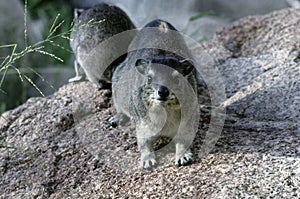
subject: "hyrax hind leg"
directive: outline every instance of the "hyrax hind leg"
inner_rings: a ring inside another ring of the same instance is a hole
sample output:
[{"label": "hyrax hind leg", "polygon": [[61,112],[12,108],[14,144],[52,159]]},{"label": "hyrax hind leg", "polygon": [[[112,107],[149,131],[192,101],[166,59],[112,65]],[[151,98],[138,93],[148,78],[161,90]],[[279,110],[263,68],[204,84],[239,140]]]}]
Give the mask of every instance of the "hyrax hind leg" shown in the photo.
[{"label": "hyrax hind leg", "polygon": [[83,69],[77,61],[76,59],[74,62],[75,75],[75,77],[69,79],[68,81],[71,82],[81,81],[85,79],[86,77],[85,73]]},{"label": "hyrax hind leg", "polygon": [[106,81],[104,80],[99,79],[94,72],[95,71],[85,70],[86,75],[88,80],[93,84],[93,86],[99,89],[102,89],[106,87]]}]

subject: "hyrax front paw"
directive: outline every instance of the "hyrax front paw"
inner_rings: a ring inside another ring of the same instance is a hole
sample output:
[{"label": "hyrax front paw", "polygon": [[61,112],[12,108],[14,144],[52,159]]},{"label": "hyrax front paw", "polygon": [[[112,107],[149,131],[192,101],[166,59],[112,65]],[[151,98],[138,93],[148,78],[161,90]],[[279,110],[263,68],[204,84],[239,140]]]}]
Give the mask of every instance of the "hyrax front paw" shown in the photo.
[{"label": "hyrax front paw", "polygon": [[175,161],[176,166],[179,166],[177,167],[187,165],[191,163],[193,158],[192,159],[192,154],[189,149],[187,152],[182,155],[178,154],[176,154]]},{"label": "hyrax front paw", "polygon": [[141,157],[141,161],[140,166],[141,168],[148,169],[152,168],[157,165],[156,158],[155,160],[155,155],[152,151],[152,153],[146,155],[142,155]]}]

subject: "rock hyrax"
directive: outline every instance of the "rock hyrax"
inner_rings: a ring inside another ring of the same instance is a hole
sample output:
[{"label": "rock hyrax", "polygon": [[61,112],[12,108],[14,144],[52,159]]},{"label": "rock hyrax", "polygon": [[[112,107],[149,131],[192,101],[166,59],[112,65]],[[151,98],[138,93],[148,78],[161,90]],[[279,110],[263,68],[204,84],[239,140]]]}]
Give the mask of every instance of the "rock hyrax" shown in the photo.
[{"label": "rock hyrax", "polygon": [[[126,56],[121,56],[117,54],[123,50],[125,53],[133,37],[132,32],[127,35],[128,37],[122,41],[114,40],[104,43],[110,38],[115,35],[124,31],[130,30],[136,28],[124,11],[115,6],[102,3],[86,10],[80,9],[75,9],[74,14],[74,23],[70,37],[70,45],[75,55],[75,60],[74,64],[76,75],[75,77],[70,79],[69,82],[82,80],[86,78],[97,87],[100,88],[104,87],[106,84],[111,82],[112,73],[117,65],[123,61]],[[118,57],[118,59],[114,59],[114,57]]]},{"label": "rock hyrax", "polygon": [[141,167],[146,168],[150,168],[157,164],[152,144],[153,141],[162,136],[167,136],[173,138],[176,150],[175,163],[177,166],[186,165],[192,161],[192,154],[189,148],[194,136],[195,132],[189,131],[189,118],[182,108],[188,107],[197,104],[196,71],[192,61],[191,55],[182,37],[170,23],[162,20],[154,20],[141,29],[130,45],[128,54],[126,59],[115,71],[112,78],[112,85],[113,101],[117,111],[116,115],[110,119],[111,124],[116,125],[123,125],[131,119],[136,124],[136,133],[138,146],[141,153]]}]

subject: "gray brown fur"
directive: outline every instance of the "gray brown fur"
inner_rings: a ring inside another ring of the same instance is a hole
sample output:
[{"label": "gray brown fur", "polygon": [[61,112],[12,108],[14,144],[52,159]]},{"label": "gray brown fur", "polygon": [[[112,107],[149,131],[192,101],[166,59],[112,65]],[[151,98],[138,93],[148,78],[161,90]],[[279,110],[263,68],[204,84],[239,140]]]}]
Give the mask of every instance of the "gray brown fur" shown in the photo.
[{"label": "gray brown fur", "polygon": [[107,59],[113,54],[116,48],[120,49],[121,48],[127,49],[131,39],[127,41],[122,42],[123,47],[119,42],[110,42],[110,45],[104,46],[98,45],[101,43],[115,35],[124,31],[130,30],[135,28],[134,24],[130,20],[126,13],[119,8],[115,6],[102,3],[86,10],[75,9],[74,14],[75,15],[74,24],[70,37],[70,45],[75,55],[75,60],[74,65],[76,73],[75,77],[69,80],[70,82],[82,80],[86,78],[90,81],[97,87],[103,87],[102,83],[111,82],[112,73],[117,65],[125,59],[121,58],[112,63]]},{"label": "gray brown fur", "polygon": [[[192,92],[197,93],[196,84],[196,71],[190,60],[191,56],[181,35],[177,34],[168,37],[168,30],[176,30],[168,23],[161,20],[156,20],[150,23],[158,32],[148,31],[146,27],[140,31],[128,49],[139,49],[128,53],[126,60],[117,68],[113,75],[112,82],[112,88],[114,105],[117,110],[117,115],[110,119],[110,123],[122,125],[131,119],[136,125],[136,130],[138,146],[141,153],[141,167],[146,168],[151,168],[157,164],[152,144],[153,141],[161,136],[173,137],[177,134],[176,140],[174,140],[176,148],[175,164],[179,166],[189,164],[192,160],[192,155],[189,148],[189,141],[193,138],[194,132],[177,132],[180,123],[182,119],[181,110],[181,103],[189,104],[193,102],[185,101],[179,102],[177,98],[171,90],[159,84],[149,82],[149,74],[151,73],[153,81],[167,84],[167,80],[173,81],[174,74],[183,76],[188,81],[192,88]],[[174,52],[181,52],[180,54],[185,56],[185,58],[175,53],[159,49],[163,46],[158,46],[157,48],[147,49],[147,42],[156,43],[159,45],[163,44],[166,50],[171,43],[173,51],[176,47],[178,49]],[[170,91],[162,102],[155,97],[159,91]],[[190,95],[186,89],[177,87],[181,95]],[[145,68],[139,69],[140,65],[138,59],[146,63]],[[163,125],[162,129],[157,129],[163,119],[167,119]],[[166,68],[160,65],[167,64]],[[165,24],[161,28],[160,24]]]}]

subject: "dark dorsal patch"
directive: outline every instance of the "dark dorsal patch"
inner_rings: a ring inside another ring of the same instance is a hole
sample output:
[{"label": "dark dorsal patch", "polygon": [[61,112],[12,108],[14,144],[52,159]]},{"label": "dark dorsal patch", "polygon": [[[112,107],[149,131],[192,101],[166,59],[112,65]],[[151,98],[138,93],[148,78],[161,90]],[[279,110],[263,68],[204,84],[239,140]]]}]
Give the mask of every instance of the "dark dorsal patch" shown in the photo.
[{"label": "dark dorsal patch", "polygon": [[154,28],[158,28],[163,32],[167,32],[169,30],[175,30],[176,32],[176,28],[173,26],[168,22],[160,19],[155,19],[157,20],[154,20],[145,25],[145,27]]}]

